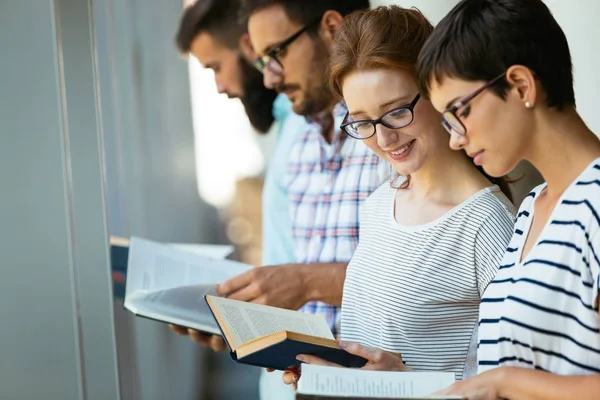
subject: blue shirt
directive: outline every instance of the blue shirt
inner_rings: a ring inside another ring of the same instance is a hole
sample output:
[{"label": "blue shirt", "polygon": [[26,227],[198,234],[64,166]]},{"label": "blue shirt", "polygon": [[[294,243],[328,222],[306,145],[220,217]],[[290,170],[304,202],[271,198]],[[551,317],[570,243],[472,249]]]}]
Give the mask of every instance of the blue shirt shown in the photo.
[{"label": "blue shirt", "polygon": [[292,232],[288,193],[284,181],[290,151],[293,144],[301,133],[305,130],[308,124],[304,118],[295,114],[291,110],[291,104],[285,95],[279,95],[276,99],[273,106],[273,114],[278,125],[277,134],[277,141],[273,157],[268,166],[264,183],[262,204],[263,210],[262,247],[263,265],[276,265],[296,262]]}]

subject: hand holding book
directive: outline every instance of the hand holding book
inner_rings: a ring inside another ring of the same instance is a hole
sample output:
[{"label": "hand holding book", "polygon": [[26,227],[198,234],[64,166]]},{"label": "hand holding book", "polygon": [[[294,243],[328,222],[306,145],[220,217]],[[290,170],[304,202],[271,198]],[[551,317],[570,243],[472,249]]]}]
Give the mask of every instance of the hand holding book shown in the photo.
[{"label": "hand holding book", "polygon": [[211,349],[215,352],[221,352],[227,350],[228,348],[226,343],[222,337],[218,335],[209,334],[201,332],[197,330],[176,325],[170,324],[169,327],[176,333],[182,336],[188,336],[194,342]]},{"label": "hand holding book", "polygon": [[[401,355],[388,352],[378,348],[365,346],[358,343],[339,341],[339,347],[349,353],[363,358],[369,361],[360,369],[368,370],[383,371],[399,371],[406,372],[413,370],[406,366],[403,361]],[[297,360],[304,363],[325,366],[340,367],[342,366],[324,360],[312,355],[307,355],[301,354],[297,356]],[[286,370],[283,375],[283,383],[295,386],[300,378],[300,371],[296,370]]]},{"label": "hand holding book", "polygon": [[500,392],[501,388],[506,388],[506,383],[508,379],[506,375],[507,367],[500,367],[482,373],[461,381],[458,381],[445,389],[435,392],[434,395],[439,396],[461,395],[470,400],[483,400],[505,398],[504,394]]}]

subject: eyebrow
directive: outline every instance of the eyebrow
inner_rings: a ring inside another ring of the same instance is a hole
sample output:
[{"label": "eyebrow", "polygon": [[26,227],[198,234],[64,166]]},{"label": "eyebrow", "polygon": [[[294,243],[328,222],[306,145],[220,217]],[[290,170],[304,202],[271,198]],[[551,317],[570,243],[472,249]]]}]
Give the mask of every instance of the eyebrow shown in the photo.
[{"label": "eyebrow", "polygon": [[268,46],[263,50],[262,55],[264,55],[270,52],[278,47],[283,43],[285,39],[283,40],[275,43]]},{"label": "eyebrow", "polygon": [[447,103],[445,108],[448,109],[456,103],[461,97],[455,97],[455,98],[451,100]]},{"label": "eyebrow", "polygon": [[217,62],[209,62],[204,65],[204,68],[213,69],[214,71],[215,67],[217,67],[219,63]]},{"label": "eyebrow", "polygon": [[[410,96],[409,95],[405,95],[394,99],[385,103],[381,104],[378,108],[383,109],[391,105],[399,102],[403,100],[408,101],[408,100]],[[359,110],[349,113],[350,117],[358,114],[365,114],[365,112],[360,110]]]}]

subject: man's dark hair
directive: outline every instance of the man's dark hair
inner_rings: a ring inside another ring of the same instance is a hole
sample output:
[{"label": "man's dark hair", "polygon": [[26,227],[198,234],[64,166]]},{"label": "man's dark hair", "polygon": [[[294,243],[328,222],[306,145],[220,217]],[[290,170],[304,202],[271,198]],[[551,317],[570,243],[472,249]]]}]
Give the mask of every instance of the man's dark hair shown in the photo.
[{"label": "man's dark hair", "polygon": [[247,32],[247,21],[240,19],[238,15],[240,4],[240,0],[197,0],[195,3],[187,8],[181,18],[178,31],[176,37],[177,46],[182,53],[189,53],[193,42],[197,35],[203,32],[208,32],[220,42],[231,49],[237,49],[239,46],[239,40],[242,35]]},{"label": "man's dark hair", "polygon": [[370,8],[369,0],[272,0],[243,0],[242,7],[240,13],[240,20],[245,21],[255,12],[266,7],[277,4],[281,5],[284,9],[290,21],[296,22],[300,25],[306,25],[314,21],[323,15],[326,11],[331,10],[337,11],[343,16],[347,15],[358,10]]},{"label": "man's dark hair", "polygon": [[[546,104],[559,110],[575,105],[571,56],[565,35],[543,0],[461,0],[437,26],[421,50],[417,66],[419,87],[422,95],[427,97],[430,83],[435,79],[438,83],[445,77],[474,81],[489,81],[501,74],[513,65],[524,65],[532,71],[547,95]],[[495,93],[504,99],[509,84],[503,79],[492,87]]]}]

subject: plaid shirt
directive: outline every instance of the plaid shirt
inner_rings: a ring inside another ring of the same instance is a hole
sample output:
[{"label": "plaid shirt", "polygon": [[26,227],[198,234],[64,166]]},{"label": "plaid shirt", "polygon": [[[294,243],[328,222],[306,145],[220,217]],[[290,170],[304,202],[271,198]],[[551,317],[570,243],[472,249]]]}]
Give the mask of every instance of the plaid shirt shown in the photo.
[{"label": "plaid shirt", "polygon": [[[314,123],[309,124],[307,131],[301,134],[291,150],[285,178],[289,199],[296,258],[301,263],[349,262],[358,243],[359,235],[359,208],[362,203],[382,182],[386,177],[388,164],[381,160],[360,141],[348,137],[339,127],[347,111],[343,104],[338,104],[334,110],[334,135],[332,143],[327,143],[324,139],[321,126]],[[324,315],[334,334],[338,332],[340,312],[339,308],[322,302],[309,302],[300,310],[307,313]]]}]

